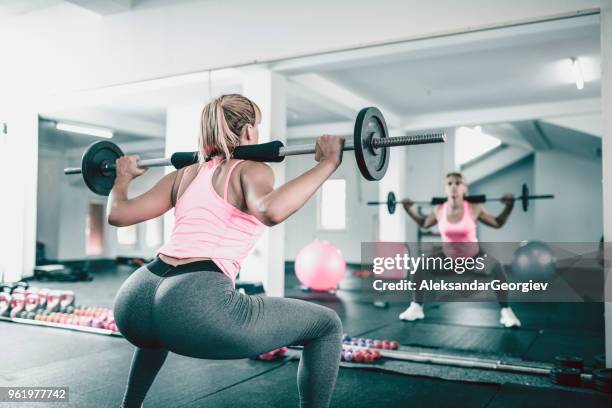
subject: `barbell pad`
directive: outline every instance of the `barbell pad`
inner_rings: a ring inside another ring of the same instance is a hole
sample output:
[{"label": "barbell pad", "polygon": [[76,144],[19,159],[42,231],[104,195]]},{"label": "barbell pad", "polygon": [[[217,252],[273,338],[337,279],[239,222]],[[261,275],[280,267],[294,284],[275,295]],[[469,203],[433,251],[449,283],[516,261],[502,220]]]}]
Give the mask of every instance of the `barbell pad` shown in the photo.
[{"label": "barbell pad", "polygon": [[[266,162],[281,162],[284,160],[284,156],[280,156],[280,149],[285,145],[280,141],[274,141],[266,143],[244,146],[239,146],[233,150],[232,158],[239,159]],[[198,159],[198,152],[177,152],[171,155],[170,161],[175,168],[178,169],[197,163]]]},{"label": "barbell pad", "polygon": [[447,201],[447,197],[433,197],[431,201],[431,205],[439,205],[444,203]]},{"label": "barbell pad", "polygon": [[280,155],[280,149],[285,145],[280,141],[273,141],[267,143],[252,145],[240,146],[235,149],[233,153],[233,158],[240,159],[264,162],[282,162],[285,157]]},{"label": "barbell pad", "polygon": [[198,152],[179,152],[173,153],[170,159],[171,164],[177,169],[180,169],[196,163],[198,162]]},{"label": "barbell pad", "polygon": [[482,194],[480,195],[473,195],[465,196],[465,200],[471,203],[485,203],[486,201],[486,195]]}]

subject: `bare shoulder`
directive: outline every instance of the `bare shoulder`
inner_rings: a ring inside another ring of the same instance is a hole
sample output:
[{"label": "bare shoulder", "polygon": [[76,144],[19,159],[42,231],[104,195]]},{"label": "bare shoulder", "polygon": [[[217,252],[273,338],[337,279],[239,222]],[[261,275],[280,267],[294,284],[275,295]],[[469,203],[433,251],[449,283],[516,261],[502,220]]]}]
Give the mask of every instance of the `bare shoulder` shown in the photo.
[{"label": "bare shoulder", "polygon": [[478,216],[483,212],[483,208],[480,204],[474,203],[468,203],[468,204],[470,207],[471,212],[476,216]]},{"label": "bare shoulder", "polygon": [[441,205],[436,205],[432,213],[437,219],[441,211],[443,206]]},{"label": "bare shoulder", "polygon": [[274,182],[274,174],[272,169],[267,163],[254,161],[245,161],[240,167],[240,174],[241,180],[251,182]]}]

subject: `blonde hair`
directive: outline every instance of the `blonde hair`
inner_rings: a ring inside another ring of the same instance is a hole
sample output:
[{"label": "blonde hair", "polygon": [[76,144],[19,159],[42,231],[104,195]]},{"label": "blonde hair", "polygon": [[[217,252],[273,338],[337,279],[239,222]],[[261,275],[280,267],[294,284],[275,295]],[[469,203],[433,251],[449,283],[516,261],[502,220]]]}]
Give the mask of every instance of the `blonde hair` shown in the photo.
[{"label": "blonde hair", "polygon": [[457,178],[461,179],[463,183],[466,183],[466,179],[464,175],[463,174],[459,172],[454,171],[446,174],[445,179],[453,177],[453,178]]},{"label": "blonde hair", "polygon": [[201,129],[199,143],[199,162],[207,161],[216,156],[220,156],[225,160],[229,160],[234,149],[240,145],[242,131],[246,125],[256,125],[256,111],[260,111],[257,105],[247,98],[238,94],[227,94],[215,98],[204,107],[201,114]]}]

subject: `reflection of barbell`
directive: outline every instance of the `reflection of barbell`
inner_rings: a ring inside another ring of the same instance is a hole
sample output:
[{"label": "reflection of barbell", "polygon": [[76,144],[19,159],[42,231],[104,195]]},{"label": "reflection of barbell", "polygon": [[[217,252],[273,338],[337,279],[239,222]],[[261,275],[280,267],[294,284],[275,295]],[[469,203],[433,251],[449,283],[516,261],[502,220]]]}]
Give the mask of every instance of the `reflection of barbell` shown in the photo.
[{"label": "reflection of barbell", "polygon": [[[523,183],[521,190],[522,192],[520,196],[512,198],[515,200],[520,200],[523,211],[527,211],[529,207],[529,200],[542,199],[554,199],[554,194],[532,195],[529,194],[529,190],[527,185]],[[395,195],[392,191],[387,194],[387,202],[371,201],[366,204],[368,205],[386,205],[390,214],[394,213],[398,202],[396,199]],[[493,201],[503,201],[503,197],[489,198],[483,194],[481,195],[469,195],[464,197],[465,200],[471,203],[483,203]],[[435,197],[428,201],[414,201],[415,204],[430,205],[437,205],[442,204],[447,201],[447,197]]]},{"label": "reflection of barbell", "polygon": [[[345,142],[343,150],[354,150],[355,157],[361,174],[368,180],[380,180],[385,174],[389,163],[390,147],[444,142],[447,138],[441,133],[393,137],[389,137],[385,120],[380,110],[374,107],[363,108],[358,114],[355,123],[353,138]],[[64,174],[82,174],[86,185],[94,192],[100,195],[108,195],[113,187],[115,178],[115,161],[124,154],[117,145],[108,141],[99,141],[89,146],[83,155],[80,167],[68,168],[64,170]],[[233,158],[267,162],[282,162],[285,156],[311,154],[315,153],[315,144],[292,146],[286,147],[279,140],[263,144],[237,147],[233,152]],[[198,159],[198,152],[179,152],[174,154],[169,158],[162,158],[138,161],[137,166],[143,168],[171,165],[178,169],[196,163]]]}]

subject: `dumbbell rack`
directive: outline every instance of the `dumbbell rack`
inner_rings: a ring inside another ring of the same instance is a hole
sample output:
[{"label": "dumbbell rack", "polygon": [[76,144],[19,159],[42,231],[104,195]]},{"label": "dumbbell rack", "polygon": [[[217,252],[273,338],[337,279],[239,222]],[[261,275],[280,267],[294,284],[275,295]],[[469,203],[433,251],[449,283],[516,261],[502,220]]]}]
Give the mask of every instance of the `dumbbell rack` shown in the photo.
[{"label": "dumbbell rack", "polygon": [[0,321],[24,324],[35,326],[39,326],[63,329],[67,330],[91,333],[96,334],[102,335],[106,335],[118,337],[123,337],[120,333],[108,329],[96,328],[88,326],[69,325],[67,324],[48,322],[28,319],[20,318],[13,318],[2,316],[0,316]]}]

